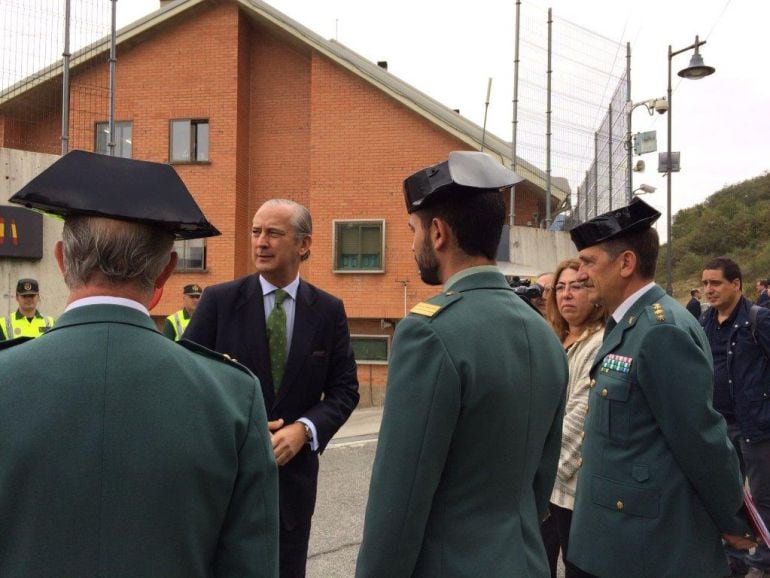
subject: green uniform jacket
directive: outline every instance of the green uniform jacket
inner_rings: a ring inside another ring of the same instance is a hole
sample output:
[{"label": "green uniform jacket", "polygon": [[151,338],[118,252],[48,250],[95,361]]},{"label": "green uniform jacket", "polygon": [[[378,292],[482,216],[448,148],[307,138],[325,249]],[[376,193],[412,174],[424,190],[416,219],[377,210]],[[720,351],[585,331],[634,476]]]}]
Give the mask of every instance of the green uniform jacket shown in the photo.
[{"label": "green uniform jacket", "polygon": [[711,407],[713,374],[710,349],[706,336],[692,315],[655,285],[637,301],[605,339],[591,368],[592,386],[586,419],[583,458],[571,527],[568,558],[581,569],[603,578],[721,577],[729,574],[719,533],[743,534],[747,528],[737,515],[743,502],[737,455],[727,437],[724,419]]},{"label": "green uniform jacket", "polygon": [[0,352],[0,577],[197,577],[226,576],[277,577],[278,531],[277,473],[258,381],[246,369],[196,345],[195,353],[161,336],[148,316],[131,308],[114,305],[88,305],[65,312],[51,332]]},{"label": "green uniform jacket", "polygon": [[560,451],[561,427],[567,378],[566,356],[553,332],[541,318],[511,290],[500,272],[479,272],[458,280],[444,293],[428,301],[441,309],[420,303],[397,327],[390,365],[384,413],[373,471],[356,576],[392,578],[419,576],[434,578],[479,576],[544,577],[550,576],[539,529],[552,489]]}]

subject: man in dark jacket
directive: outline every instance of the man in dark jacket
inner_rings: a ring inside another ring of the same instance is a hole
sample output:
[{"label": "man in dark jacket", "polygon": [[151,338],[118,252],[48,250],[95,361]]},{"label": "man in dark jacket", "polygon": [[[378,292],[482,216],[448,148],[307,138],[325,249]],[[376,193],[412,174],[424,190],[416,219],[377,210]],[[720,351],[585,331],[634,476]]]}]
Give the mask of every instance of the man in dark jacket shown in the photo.
[{"label": "man in dark jacket", "polygon": [[[712,307],[705,315],[702,322],[710,343],[714,362],[714,407],[724,415],[728,425],[728,434],[737,450],[755,502],[765,522],[770,522],[770,366],[767,361],[770,350],[770,312],[763,308],[758,309],[754,325],[751,320],[751,302],[742,295],[742,275],[739,266],[728,257],[719,257],[706,264],[701,275],[706,297]],[[770,552],[766,545],[760,545],[754,555],[746,558],[751,569],[749,576],[770,576]]]},{"label": "man in dark jacket", "polygon": [[687,303],[686,308],[696,319],[699,319],[701,314],[701,304],[700,299],[701,295],[699,289],[694,289],[690,290],[691,298],[689,302]]}]

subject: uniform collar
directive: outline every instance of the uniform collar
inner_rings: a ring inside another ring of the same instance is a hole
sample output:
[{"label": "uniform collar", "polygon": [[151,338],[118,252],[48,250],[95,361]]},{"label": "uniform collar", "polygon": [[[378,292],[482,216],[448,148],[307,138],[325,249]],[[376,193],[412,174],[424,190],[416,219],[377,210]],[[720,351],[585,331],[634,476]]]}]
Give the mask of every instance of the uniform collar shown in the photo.
[{"label": "uniform collar", "polygon": [[104,296],[94,296],[78,299],[70,303],[65,309],[65,313],[73,309],[89,305],[101,305],[105,304],[110,305],[117,305],[134,309],[143,313],[149,317],[149,312],[145,306],[138,302],[131,299],[109,296]]},{"label": "uniform collar", "polygon": [[655,282],[651,281],[628,297],[612,314],[612,318],[618,323],[623,319],[625,315],[638,300],[653,287],[655,286]]},{"label": "uniform collar", "polygon": [[443,290],[448,290],[459,281],[471,275],[484,272],[494,272],[501,273],[501,270],[495,265],[481,265],[479,266],[469,267],[458,272],[451,276],[444,284]]},{"label": "uniform collar", "polygon": [[[18,308],[15,315],[17,321],[18,320],[22,319],[27,317],[19,311]],[[34,314],[33,318],[38,318],[42,319],[43,318],[42,313],[41,315],[37,309]]]}]

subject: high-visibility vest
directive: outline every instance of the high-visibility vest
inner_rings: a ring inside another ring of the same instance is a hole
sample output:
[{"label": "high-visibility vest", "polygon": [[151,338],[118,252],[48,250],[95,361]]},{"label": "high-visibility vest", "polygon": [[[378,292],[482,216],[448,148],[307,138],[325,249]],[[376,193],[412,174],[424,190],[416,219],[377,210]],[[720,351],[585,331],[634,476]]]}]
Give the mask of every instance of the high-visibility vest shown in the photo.
[{"label": "high-visibility vest", "polygon": [[2,331],[4,339],[14,339],[20,337],[38,337],[55,326],[53,317],[47,316],[42,316],[38,311],[30,321],[24,315],[17,311],[14,315],[0,318],[0,328]]},{"label": "high-visibility vest", "polygon": [[184,308],[171,315],[166,318],[171,324],[175,332],[174,340],[179,341],[186,328],[189,324],[191,317],[185,315]]}]

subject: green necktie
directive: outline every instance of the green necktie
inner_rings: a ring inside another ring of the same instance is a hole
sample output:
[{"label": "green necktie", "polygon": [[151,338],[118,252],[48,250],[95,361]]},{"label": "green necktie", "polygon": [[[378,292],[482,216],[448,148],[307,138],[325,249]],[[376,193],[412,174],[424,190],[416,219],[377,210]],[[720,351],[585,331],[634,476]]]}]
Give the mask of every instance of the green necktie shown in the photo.
[{"label": "green necktie", "polygon": [[282,306],[283,302],[288,295],[283,289],[277,289],[274,294],[275,296],[275,305],[267,320],[267,334],[269,350],[271,362],[271,369],[275,393],[278,392],[283,376],[286,358],[286,343],[287,339],[286,326],[287,323],[286,314]]}]

